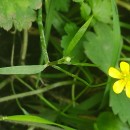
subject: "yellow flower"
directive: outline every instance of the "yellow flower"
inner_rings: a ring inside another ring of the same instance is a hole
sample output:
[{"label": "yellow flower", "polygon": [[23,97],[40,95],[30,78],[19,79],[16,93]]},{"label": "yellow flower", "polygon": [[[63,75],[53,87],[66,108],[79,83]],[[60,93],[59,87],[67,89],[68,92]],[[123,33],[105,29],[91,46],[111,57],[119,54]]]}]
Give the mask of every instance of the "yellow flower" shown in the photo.
[{"label": "yellow flower", "polygon": [[121,62],[120,65],[120,70],[117,69],[113,67],[110,67],[108,72],[109,76],[113,77],[114,78],[118,79],[118,81],[116,81],[113,85],[113,91],[117,94],[121,93],[124,89],[126,93],[126,95],[129,99],[130,97],[130,66],[129,64],[125,62]]}]

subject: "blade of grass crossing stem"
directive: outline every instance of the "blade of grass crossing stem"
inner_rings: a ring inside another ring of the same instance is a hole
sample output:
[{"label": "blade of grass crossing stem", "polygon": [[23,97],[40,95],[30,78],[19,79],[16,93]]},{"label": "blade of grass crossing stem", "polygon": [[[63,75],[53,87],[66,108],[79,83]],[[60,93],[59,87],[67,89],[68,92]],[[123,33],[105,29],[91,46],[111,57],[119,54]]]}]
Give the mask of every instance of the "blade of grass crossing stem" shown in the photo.
[{"label": "blade of grass crossing stem", "polygon": [[[50,107],[56,111],[58,111],[60,110],[56,107],[50,102],[48,101],[50,100],[48,100],[40,94],[37,94],[38,97]],[[31,90],[34,91],[34,89],[28,84],[18,77],[16,77],[17,79],[18,80],[25,86]]]},{"label": "blade of grass crossing stem", "polygon": [[57,126],[66,130],[75,130],[75,129],[62,125],[48,120],[37,116],[27,115],[16,115],[14,116],[1,117],[0,120],[3,121],[8,121],[14,123],[16,123],[25,124],[23,123],[27,124],[27,122],[30,123],[37,123],[37,127],[39,123],[40,124],[44,124]]},{"label": "blade of grass crossing stem", "polygon": [[73,38],[69,44],[67,49],[65,51],[65,53],[64,51],[65,56],[69,55],[69,54],[74,48],[84,34],[90,24],[93,17],[92,15],[88,20],[86,23],[85,21],[85,23],[78,31]]},{"label": "blade of grass crossing stem", "polygon": [[45,87],[40,89],[34,90],[27,92],[25,92],[17,94],[13,95],[15,94],[9,96],[1,97],[0,99],[0,103],[3,102],[16,99],[20,98],[29,97],[27,96],[37,95],[43,93],[44,93],[55,88],[66,86],[70,85],[74,82],[72,81],[60,81],[62,82],[58,82],[51,85],[49,85]]}]

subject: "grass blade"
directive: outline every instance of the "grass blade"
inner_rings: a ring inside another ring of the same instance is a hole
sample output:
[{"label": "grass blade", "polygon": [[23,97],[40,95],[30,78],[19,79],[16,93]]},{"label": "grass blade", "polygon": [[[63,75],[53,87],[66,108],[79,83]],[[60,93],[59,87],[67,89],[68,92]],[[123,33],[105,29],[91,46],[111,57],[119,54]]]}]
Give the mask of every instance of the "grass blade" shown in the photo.
[{"label": "grass blade", "polygon": [[35,74],[40,72],[44,70],[47,66],[48,65],[28,65],[24,66],[18,66],[6,67],[0,68],[0,74],[6,75],[15,74]]},{"label": "grass blade", "polygon": [[67,49],[66,48],[64,55],[65,53],[65,56],[69,55],[69,54],[74,48],[84,34],[90,24],[93,17],[92,15],[88,20],[89,21],[86,21],[84,25],[80,28],[71,41],[68,46]]},{"label": "grass blade", "polygon": [[59,124],[56,123],[43,118],[37,116],[27,115],[15,115],[13,116],[9,116],[3,117],[2,116],[0,120],[3,121],[8,121],[14,123],[24,124],[28,124],[32,123],[34,127],[35,126],[39,127],[42,125],[40,124],[52,125],[62,128],[66,130],[76,130],[74,129],[69,127]]}]

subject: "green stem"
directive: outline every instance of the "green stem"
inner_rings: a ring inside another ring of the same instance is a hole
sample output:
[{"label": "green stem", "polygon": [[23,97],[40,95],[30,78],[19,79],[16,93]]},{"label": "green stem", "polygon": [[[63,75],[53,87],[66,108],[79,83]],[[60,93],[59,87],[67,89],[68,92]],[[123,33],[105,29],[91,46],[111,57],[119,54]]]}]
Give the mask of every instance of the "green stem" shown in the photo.
[{"label": "green stem", "polygon": [[[55,110],[55,111],[59,111],[55,106],[51,104],[48,100],[39,94],[37,96],[44,102],[49,106]],[[28,88],[33,91],[35,91],[32,87],[22,80],[20,78],[16,77],[17,79],[18,80]]]},{"label": "green stem", "polygon": [[[49,106],[56,111],[59,111],[59,109],[57,108],[52,104],[45,98],[41,95],[40,94],[36,95]],[[35,91],[32,87],[22,80],[20,78],[16,77],[17,81],[18,80],[28,88],[33,91]],[[59,81],[59,85],[57,82],[54,86],[52,85],[54,87],[56,85],[60,86],[61,83],[61,86],[68,82],[71,82],[69,81],[65,81],[60,83]],[[48,87],[46,86],[46,88],[50,88]]]},{"label": "green stem", "polygon": [[[24,114],[29,114],[22,106],[18,99],[16,99],[16,102],[18,106]],[[17,94],[15,93],[14,84],[14,78],[12,76],[11,85],[11,86],[13,94],[13,95]]]},{"label": "green stem", "polygon": [[[44,29],[42,21],[42,8],[38,10],[38,17],[37,21],[40,35],[40,39],[41,51],[40,64],[42,65],[45,61],[45,64],[48,64],[49,62],[49,57],[47,51],[47,47],[45,38]],[[36,84],[36,88],[38,88],[38,84],[40,80],[41,74],[40,72],[38,75],[38,76]]]},{"label": "green stem", "polygon": [[23,42],[21,50],[21,64],[24,65],[25,63],[26,56],[27,52],[28,42],[28,30],[26,29],[24,29],[23,36]]},{"label": "green stem", "polygon": [[[76,104],[75,101],[75,83],[73,83],[72,86],[71,95],[72,93],[72,101],[73,103],[72,102],[74,108]],[[74,77],[74,82],[76,82],[76,79]]]},{"label": "green stem", "polygon": [[6,86],[7,84],[11,82],[11,78],[10,77],[0,82],[0,90]]},{"label": "green stem", "polygon": [[[85,91],[86,93],[87,88],[85,88],[76,96],[74,101],[75,101],[80,97],[82,96],[80,95],[83,95]],[[72,106],[73,102],[73,101],[65,107],[62,111],[62,113],[64,113]]]},{"label": "green stem", "polygon": [[63,69],[58,66],[53,65],[52,67],[70,76],[80,81],[85,84],[87,88],[90,87],[90,84],[81,78],[76,75],[73,74]]},{"label": "green stem", "polygon": [[[62,111],[62,113],[64,113],[74,104],[72,103],[75,101],[76,103],[76,100],[80,98],[87,90],[87,88],[85,88],[74,98],[74,101],[73,101],[73,99],[70,103],[70,104],[67,105]],[[105,83],[107,82],[95,85],[92,85],[92,87],[100,87],[107,84]]]},{"label": "green stem", "polygon": [[21,98],[22,98],[34,95],[40,94],[48,91],[55,88],[62,86],[69,85],[73,83],[72,81],[63,81],[61,82],[55,83],[46,87],[41,89],[35,90],[28,92],[26,92],[18,94],[8,96],[4,97],[2,97],[0,98],[0,102],[3,102],[16,99]]},{"label": "green stem", "polygon": [[40,40],[41,50],[42,48],[41,53],[40,64],[43,64],[44,60],[46,64],[49,62],[49,59],[47,51],[46,43],[45,38],[43,25],[42,20],[42,8],[38,10],[38,20],[37,21],[40,35]]},{"label": "green stem", "polygon": [[127,9],[128,10],[130,10],[130,4],[124,1],[118,0],[117,0],[117,4]]},{"label": "green stem", "polygon": [[15,38],[16,30],[15,33],[13,35],[13,43],[11,55],[11,66],[13,66],[14,62],[13,64],[14,60],[14,56],[15,46]]}]

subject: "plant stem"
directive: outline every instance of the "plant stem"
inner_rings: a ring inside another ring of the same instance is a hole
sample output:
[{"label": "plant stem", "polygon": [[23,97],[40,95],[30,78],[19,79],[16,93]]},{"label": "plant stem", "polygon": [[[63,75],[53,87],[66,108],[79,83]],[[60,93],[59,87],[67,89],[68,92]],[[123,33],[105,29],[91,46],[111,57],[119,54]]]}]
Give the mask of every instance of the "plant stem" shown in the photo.
[{"label": "plant stem", "polygon": [[25,97],[35,95],[46,92],[52,89],[62,86],[69,85],[73,83],[72,81],[63,81],[61,82],[55,83],[44,88],[36,90],[31,91],[18,94],[8,96],[4,97],[2,97],[0,98],[0,102],[3,102],[16,99]]},{"label": "plant stem", "polygon": [[117,4],[127,9],[128,10],[130,10],[130,4],[126,2],[119,0],[117,0]]},{"label": "plant stem", "polygon": [[16,29],[15,32],[13,35],[13,42],[11,55],[11,66],[15,65],[14,64],[13,60],[14,62],[14,57],[15,45],[15,41]]},{"label": "plant stem", "polygon": [[[22,106],[18,99],[16,99],[16,102],[21,111],[25,114],[29,114]],[[11,85],[12,91],[15,96],[16,92],[15,94],[14,84],[14,78],[12,76]]]},{"label": "plant stem", "polygon": [[[71,95],[72,98],[72,102],[74,108],[76,104],[75,101],[75,86],[76,88],[75,83],[72,84],[71,94],[72,96]],[[76,81],[75,77],[74,79],[74,83]]]},{"label": "plant stem", "polygon": [[40,41],[41,49],[41,53],[40,64],[43,64],[44,60],[46,64],[49,62],[49,59],[47,51],[46,43],[45,38],[43,25],[42,20],[42,9],[41,7],[38,11],[38,20],[37,21],[40,35]]},{"label": "plant stem", "polygon": [[90,87],[90,84],[83,79],[79,77],[78,76],[71,73],[59,67],[60,66],[53,65],[52,67],[70,76],[80,81],[84,84],[85,84],[87,88]]},{"label": "plant stem", "polygon": [[[49,62],[49,57],[47,51],[47,47],[45,38],[44,29],[42,21],[42,9],[41,7],[38,11],[38,17],[37,21],[40,35],[40,39],[41,51],[40,63],[42,65],[45,61],[45,64],[48,64]],[[36,84],[36,89],[38,86],[38,84],[40,80],[41,74],[40,72],[38,75],[38,76]]]},{"label": "plant stem", "polygon": [[[55,110],[55,111],[59,111],[54,105],[49,102],[46,98],[39,94],[37,94],[38,97],[49,106]],[[15,78],[18,80],[23,84],[29,89],[33,91],[35,91],[31,86],[18,77]]]},{"label": "plant stem", "polygon": [[21,50],[21,64],[24,65],[25,63],[26,56],[27,52],[28,42],[28,30],[26,29],[24,29],[23,36],[23,42]]},{"label": "plant stem", "polygon": [[83,95],[83,93],[85,93],[87,89],[88,88],[84,88],[75,98],[75,100],[73,101],[65,107],[62,111],[62,113],[65,113],[73,104],[73,102],[77,100],[77,99]]}]

